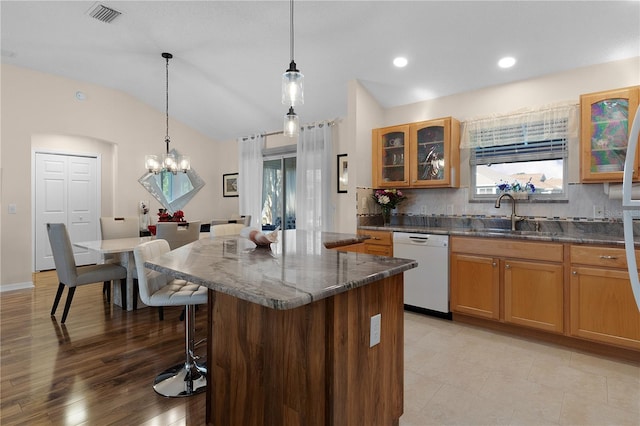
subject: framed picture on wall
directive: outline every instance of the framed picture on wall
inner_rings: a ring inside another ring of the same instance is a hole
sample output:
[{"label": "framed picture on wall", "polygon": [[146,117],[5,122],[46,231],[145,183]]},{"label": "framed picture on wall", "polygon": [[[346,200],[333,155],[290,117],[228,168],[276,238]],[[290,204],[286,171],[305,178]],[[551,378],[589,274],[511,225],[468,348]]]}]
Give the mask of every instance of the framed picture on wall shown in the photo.
[{"label": "framed picture on wall", "polygon": [[238,173],[234,173],[232,174],[223,174],[223,197],[239,197],[238,188]]},{"label": "framed picture on wall", "polygon": [[348,185],[348,159],[347,154],[341,154],[337,156],[337,193],[347,193]]}]

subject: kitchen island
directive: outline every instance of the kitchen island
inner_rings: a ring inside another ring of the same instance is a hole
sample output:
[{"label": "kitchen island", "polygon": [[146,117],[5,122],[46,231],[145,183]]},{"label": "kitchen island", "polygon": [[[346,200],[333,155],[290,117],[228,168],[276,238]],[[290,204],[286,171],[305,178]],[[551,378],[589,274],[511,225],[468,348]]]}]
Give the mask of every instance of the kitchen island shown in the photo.
[{"label": "kitchen island", "polygon": [[290,230],[280,233],[278,242],[262,249],[243,237],[226,237],[200,240],[147,262],[147,267],[209,287],[207,347],[208,384],[206,422],[211,425],[349,425],[353,424],[384,425],[398,424],[403,411],[403,272],[417,266],[416,261],[340,251],[338,246],[360,242],[360,236],[330,233],[314,233]]}]

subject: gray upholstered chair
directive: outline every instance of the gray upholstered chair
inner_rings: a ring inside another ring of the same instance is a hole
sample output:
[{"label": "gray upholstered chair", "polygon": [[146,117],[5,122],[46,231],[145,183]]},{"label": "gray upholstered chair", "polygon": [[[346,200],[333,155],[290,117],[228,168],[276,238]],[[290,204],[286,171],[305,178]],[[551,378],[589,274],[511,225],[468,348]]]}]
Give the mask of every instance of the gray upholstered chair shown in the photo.
[{"label": "gray upholstered chair", "polygon": [[200,221],[191,221],[187,223],[171,222],[158,222],[156,226],[156,238],[166,240],[169,244],[171,250],[173,250],[187,244],[198,240],[200,233]]},{"label": "gray upholstered chair", "polygon": [[149,259],[160,256],[170,251],[169,245],[166,240],[156,239],[139,245],[133,250],[137,269],[139,273],[139,290],[142,301],[148,306],[186,306],[185,313],[185,362],[170,368],[156,377],[154,384],[155,391],[163,396],[176,397],[189,396],[206,390],[206,367],[198,364],[194,352],[195,318],[194,305],[207,303],[207,288],[196,284],[179,279],[175,279],[162,273],[145,268],[144,263]]},{"label": "gray upholstered chair", "polygon": [[118,279],[121,281],[121,285],[123,296],[123,306],[126,306],[126,268],[115,264],[109,264],[93,265],[77,267],[75,261],[72,247],[65,224],[61,223],[47,223],[47,231],[54,259],[59,285],[51,311],[51,315],[54,316],[65,286],[65,284],[68,288],[68,293],[62,317],[61,323],[65,323],[74,294],[77,286],[95,283],[101,283]]},{"label": "gray upholstered chair", "polygon": [[[140,235],[139,226],[139,220],[138,216],[130,216],[128,217],[100,217],[100,227],[103,240],[138,237]],[[134,267],[133,271],[134,295],[133,305],[134,311],[137,307],[137,278],[137,273]],[[102,263],[118,263],[119,259],[117,255],[103,255]],[[108,300],[110,300],[110,292],[111,286],[109,281],[105,281],[103,285],[103,293],[106,294]]]},{"label": "gray upholstered chair", "polygon": [[228,224],[224,224],[212,225],[210,228],[210,237],[213,238],[220,236],[231,235],[239,235],[241,230],[245,228],[245,225],[240,223],[230,223]]}]

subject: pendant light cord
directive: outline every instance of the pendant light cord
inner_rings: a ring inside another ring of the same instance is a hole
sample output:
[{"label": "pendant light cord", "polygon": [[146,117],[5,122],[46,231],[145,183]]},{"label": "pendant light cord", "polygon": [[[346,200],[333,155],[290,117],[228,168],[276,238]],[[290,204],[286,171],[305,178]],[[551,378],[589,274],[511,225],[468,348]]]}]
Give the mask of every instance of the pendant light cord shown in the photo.
[{"label": "pendant light cord", "polygon": [[293,19],[294,11],[294,0],[291,0],[290,3],[290,57],[292,64],[294,61],[294,17]]},{"label": "pendant light cord", "polygon": [[166,134],[165,138],[166,146],[166,153],[169,154],[169,145],[170,141],[169,132],[169,113],[168,115],[169,107],[169,81],[168,73],[169,61],[170,57],[166,55],[166,85],[165,89],[166,97]]}]

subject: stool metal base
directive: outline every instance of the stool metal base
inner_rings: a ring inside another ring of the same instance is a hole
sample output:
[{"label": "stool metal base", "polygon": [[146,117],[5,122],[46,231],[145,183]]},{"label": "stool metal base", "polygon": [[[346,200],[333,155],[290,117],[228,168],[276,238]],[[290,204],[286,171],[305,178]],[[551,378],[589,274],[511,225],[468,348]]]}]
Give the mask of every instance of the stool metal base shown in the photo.
[{"label": "stool metal base", "polygon": [[195,362],[187,364],[183,363],[170,368],[157,376],[154,383],[154,390],[159,394],[168,397],[185,397],[197,394],[205,391],[207,386],[206,371],[206,367],[198,366]]}]

